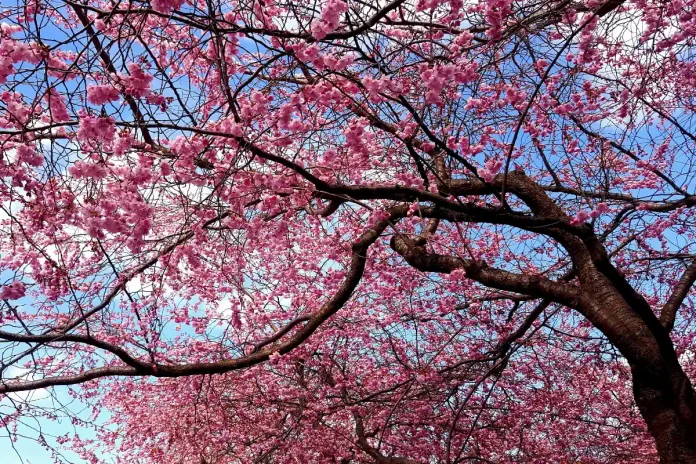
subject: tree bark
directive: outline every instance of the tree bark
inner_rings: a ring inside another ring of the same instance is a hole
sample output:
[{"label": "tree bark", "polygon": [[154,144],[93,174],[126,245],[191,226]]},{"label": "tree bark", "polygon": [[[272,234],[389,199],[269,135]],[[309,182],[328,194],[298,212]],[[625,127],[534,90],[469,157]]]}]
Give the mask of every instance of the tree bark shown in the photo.
[{"label": "tree bark", "polygon": [[676,356],[672,349],[670,353],[666,353],[670,359],[663,359],[663,369],[656,371],[637,364],[631,366],[633,378],[633,391],[635,400],[651,434],[655,441],[661,464],[679,464],[696,463],[696,395],[690,381],[676,361]]},{"label": "tree bark", "polygon": [[590,287],[594,293],[593,303],[584,308],[587,316],[594,319],[595,324],[622,353],[631,367],[634,399],[654,440],[662,464],[696,464],[696,393],[691,382],[681,366],[668,330],[663,326],[645,303],[636,308],[627,302],[633,298],[599,277]]}]

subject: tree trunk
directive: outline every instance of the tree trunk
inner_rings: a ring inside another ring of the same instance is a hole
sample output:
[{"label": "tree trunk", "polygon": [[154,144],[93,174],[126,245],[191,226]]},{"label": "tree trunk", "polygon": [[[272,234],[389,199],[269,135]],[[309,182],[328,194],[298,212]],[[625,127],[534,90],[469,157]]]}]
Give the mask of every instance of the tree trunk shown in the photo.
[{"label": "tree trunk", "polygon": [[589,299],[581,302],[580,308],[585,316],[609,338],[631,365],[634,399],[655,442],[661,464],[696,464],[696,392],[680,364],[668,329],[659,320],[646,300],[632,288],[608,261],[603,261],[601,255],[595,260],[604,264],[601,272],[597,272],[594,266],[580,267],[579,274]]},{"label": "tree trunk", "polygon": [[672,349],[672,356],[668,353],[663,365],[658,371],[648,369],[643,365],[632,365],[634,397],[649,430],[655,441],[661,464],[696,464],[696,395],[691,383],[679,365]]}]

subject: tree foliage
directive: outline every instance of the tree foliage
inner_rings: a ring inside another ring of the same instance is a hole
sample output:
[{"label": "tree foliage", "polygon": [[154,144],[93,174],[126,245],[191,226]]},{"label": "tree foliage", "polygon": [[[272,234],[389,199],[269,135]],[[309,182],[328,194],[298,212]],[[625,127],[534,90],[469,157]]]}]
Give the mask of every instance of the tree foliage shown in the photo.
[{"label": "tree foliage", "polygon": [[[696,8],[683,0],[491,0],[126,0],[30,0],[2,3],[0,35],[0,258],[2,311],[0,315],[0,423],[13,439],[26,418],[71,416],[72,424],[95,428],[95,440],[74,433],[59,437],[60,445],[95,463],[109,455],[127,463],[500,463],[505,462],[696,463],[696,395],[689,378],[696,375],[693,285],[696,280],[696,125],[694,121]],[[80,417],[54,393],[59,386],[95,413],[92,421]],[[30,401],[17,393],[44,389],[55,397],[54,408]],[[95,419],[104,409],[110,412],[106,425]]]}]

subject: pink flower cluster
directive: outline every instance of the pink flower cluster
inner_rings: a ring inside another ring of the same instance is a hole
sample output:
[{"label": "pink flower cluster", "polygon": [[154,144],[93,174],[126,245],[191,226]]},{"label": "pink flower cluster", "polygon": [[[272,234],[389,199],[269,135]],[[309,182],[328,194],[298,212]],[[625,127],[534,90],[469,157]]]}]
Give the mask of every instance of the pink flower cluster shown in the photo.
[{"label": "pink flower cluster", "polygon": [[182,7],[186,0],[152,0],[151,3],[153,9],[158,12],[168,14]]},{"label": "pink flower cluster", "polygon": [[0,300],[16,300],[24,297],[26,289],[24,284],[20,281],[15,281],[8,285],[3,286],[0,290]]},{"label": "pink flower cluster", "polygon": [[486,33],[487,36],[494,40],[500,39],[505,20],[512,12],[512,0],[494,0],[489,2],[485,2],[484,17],[490,26]]},{"label": "pink flower cluster", "polygon": [[431,103],[440,103],[440,93],[450,84],[464,84],[472,81],[476,79],[478,75],[476,71],[477,63],[473,61],[463,65],[450,64],[431,67],[422,64],[419,68],[420,76],[424,84],[429,90],[426,96],[426,102]]},{"label": "pink flower cluster", "polygon": [[[22,125],[27,123],[32,111],[31,108],[24,104],[23,99],[23,95],[18,92],[3,91],[5,92],[0,93],[0,99],[5,105],[6,114],[1,116],[0,120],[4,125],[15,126],[18,124]],[[7,118],[7,122],[1,121]]]},{"label": "pink flower cluster", "polygon": [[446,2],[443,0],[419,0],[416,7],[416,11],[424,11],[427,9],[435,10],[437,7]]},{"label": "pink flower cluster", "polygon": [[322,11],[321,20],[313,22],[311,28],[313,37],[318,40],[325,38],[330,33],[338,28],[341,14],[349,10],[347,3],[342,0],[329,0]]},{"label": "pink flower cluster", "polygon": [[130,75],[123,74],[119,74],[119,78],[125,88],[125,94],[140,98],[148,96],[151,92],[151,83],[153,79],[153,76],[145,72],[139,64],[135,63],[130,63],[127,67]]},{"label": "pink flower cluster", "polygon": [[95,84],[87,86],[87,101],[94,105],[103,105],[111,102],[118,101],[121,93],[138,98],[147,98],[147,102],[161,107],[163,111],[166,110],[166,97],[152,93],[151,86],[153,79],[152,75],[144,71],[141,65],[136,63],[128,63],[128,73],[119,73],[115,78],[117,82],[114,84]]},{"label": "pink flower cluster", "polygon": [[609,206],[606,202],[601,202],[596,205],[595,209],[590,212],[583,210],[579,211],[571,221],[570,220],[571,225],[579,225],[584,223],[591,219],[599,217],[600,215],[609,212]]},{"label": "pink flower cluster", "polygon": [[62,122],[70,120],[70,115],[67,108],[64,97],[53,88],[50,88],[45,95],[45,99],[50,109],[50,114],[53,121]]},{"label": "pink flower cluster", "polygon": [[77,135],[79,140],[89,142],[97,142],[106,143],[111,142],[114,138],[116,131],[113,118],[107,117],[94,117],[89,115],[85,115],[80,120],[80,122]]},{"label": "pink flower cluster", "polygon": [[110,85],[90,85],[87,89],[87,101],[94,105],[103,105],[113,101],[118,101],[120,93],[118,89]]},{"label": "pink flower cluster", "polygon": [[366,77],[362,79],[362,83],[368,92],[372,97],[378,97],[380,93],[384,93],[390,91],[398,91],[398,85],[386,77],[382,77],[377,79],[370,77]]},{"label": "pink flower cluster", "polygon": [[507,87],[505,99],[510,105],[516,106],[520,104],[525,102],[527,98],[526,92],[517,89],[511,85]]},{"label": "pink flower cluster", "polygon": [[580,225],[584,223],[590,219],[591,217],[590,213],[584,210],[580,210],[574,217],[570,222],[571,225]]},{"label": "pink flower cluster", "polygon": [[89,163],[81,161],[76,161],[72,166],[68,168],[69,173],[76,179],[85,178],[98,179],[102,179],[106,177],[107,172],[105,166],[102,164]]},{"label": "pink flower cluster", "polygon": [[34,167],[38,167],[42,165],[44,161],[43,156],[37,153],[33,147],[26,145],[20,145],[16,147],[18,161],[22,162]]},{"label": "pink flower cluster", "polygon": [[132,138],[128,135],[121,135],[114,140],[112,144],[112,150],[115,156],[120,156],[124,155],[126,151],[130,148],[132,144]]},{"label": "pink flower cluster", "polygon": [[490,159],[484,164],[484,168],[478,171],[480,177],[484,179],[487,182],[491,182],[499,172],[503,165],[503,160],[495,158],[496,159]]},{"label": "pink flower cluster", "polygon": [[22,29],[18,26],[15,27],[3,28],[2,33],[2,37],[0,37],[0,84],[5,83],[10,75],[14,74],[15,70],[14,65],[25,60],[35,65],[40,61],[40,57],[36,54],[32,45],[9,38],[10,34]]}]

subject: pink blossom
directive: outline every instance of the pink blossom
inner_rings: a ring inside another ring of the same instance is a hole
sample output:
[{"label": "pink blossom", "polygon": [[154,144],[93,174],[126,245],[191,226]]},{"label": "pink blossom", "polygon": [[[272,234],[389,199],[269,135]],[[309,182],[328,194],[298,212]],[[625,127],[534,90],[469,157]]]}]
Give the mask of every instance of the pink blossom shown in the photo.
[{"label": "pink blossom", "polygon": [[38,167],[42,165],[44,161],[43,156],[37,153],[34,147],[26,145],[20,145],[16,147],[17,155],[18,160],[27,164],[34,167]]},{"label": "pink blossom", "polygon": [[15,281],[10,284],[3,286],[0,290],[0,300],[16,300],[21,298],[25,296],[25,291],[26,291],[24,283],[20,281]]},{"label": "pink blossom", "polygon": [[141,65],[134,63],[129,63],[127,67],[130,74],[119,74],[119,77],[125,88],[125,92],[127,95],[131,95],[138,98],[147,97],[151,91],[150,85],[154,77],[143,70]]},{"label": "pink blossom", "polygon": [[348,11],[348,4],[342,0],[328,0],[323,9],[322,8],[321,19],[313,22],[311,27],[312,33],[315,39],[320,40],[326,37],[326,35],[337,29],[339,25],[341,15],[347,11]]},{"label": "pink blossom", "polygon": [[106,177],[107,172],[104,166],[100,164],[88,163],[80,161],[76,161],[72,166],[68,168],[68,170],[72,176],[78,179],[83,178],[102,179]]},{"label": "pink blossom", "polygon": [[122,135],[115,138],[112,145],[112,149],[115,156],[122,156],[130,148],[132,144],[132,140],[130,136],[126,135]]},{"label": "pink blossom", "polygon": [[60,94],[52,87],[46,94],[45,99],[50,109],[50,114],[52,119],[57,122],[62,122],[70,120],[71,118],[66,105],[64,97]]},{"label": "pink blossom", "polygon": [[493,158],[495,159],[490,159],[484,164],[484,168],[479,170],[479,176],[487,182],[492,182],[504,164],[502,159]]},{"label": "pink blossom", "polygon": [[152,0],[151,4],[154,10],[163,13],[169,13],[180,8],[185,4],[185,0]]},{"label": "pink blossom", "polygon": [[696,254],[696,164],[691,161],[696,130],[696,11],[688,0],[622,2],[594,0],[539,4],[507,0],[309,1],[262,0],[218,2],[167,0],[85,3],[82,12],[52,0],[27,0],[3,11],[0,26],[0,266],[6,283],[0,286],[0,337],[3,374],[0,397],[60,386],[71,399],[59,407],[61,418],[91,433],[47,438],[22,423],[54,420],[57,411],[46,401],[4,401],[0,424],[12,441],[31,435],[56,456],[64,450],[83,460],[168,464],[178,457],[190,463],[534,462],[613,463],[696,462],[692,425],[679,417],[695,417],[696,341],[692,256]]},{"label": "pink blossom", "polygon": [[80,140],[106,143],[111,142],[114,138],[116,131],[113,118],[107,117],[96,117],[85,115],[80,120],[79,128],[77,135]]},{"label": "pink blossom", "polygon": [[574,217],[571,221],[570,220],[571,225],[580,225],[584,223],[590,219],[592,217],[591,214],[584,210],[580,210]]},{"label": "pink blossom", "polygon": [[119,99],[120,94],[119,90],[109,85],[90,85],[87,89],[87,99],[89,103],[96,105],[103,105]]},{"label": "pink blossom", "polygon": [[596,205],[595,209],[591,211],[590,216],[593,218],[599,217],[602,214],[609,212],[609,206],[606,202],[601,202]]}]

